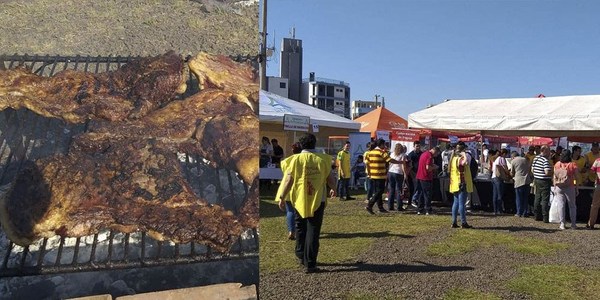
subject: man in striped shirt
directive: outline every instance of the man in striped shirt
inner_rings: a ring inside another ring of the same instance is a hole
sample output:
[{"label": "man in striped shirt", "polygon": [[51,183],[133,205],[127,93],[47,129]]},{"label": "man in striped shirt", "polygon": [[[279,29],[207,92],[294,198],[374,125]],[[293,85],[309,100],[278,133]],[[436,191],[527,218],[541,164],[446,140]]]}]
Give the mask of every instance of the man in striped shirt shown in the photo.
[{"label": "man in striped shirt", "polygon": [[365,208],[370,214],[374,214],[373,210],[373,206],[377,203],[378,208],[381,213],[387,213],[388,211],[384,209],[382,196],[384,192],[386,179],[387,179],[387,170],[386,163],[394,163],[396,164],[401,163],[390,157],[387,151],[384,151],[385,147],[385,142],[382,138],[376,141],[377,147],[366,154],[365,161],[367,168],[368,175],[371,180],[371,184],[373,191],[373,196],[369,200],[367,207]]},{"label": "man in striped shirt", "polygon": [[552,184],[553,168],[549,161],[550,155],[550,149],[547,145],[543,145],[540,150],[542,152],[533,159],[532,168],[533,175],[536,188],[535,192],[534,211],[535,217],[537,221],[543,221],[545,223],[549,223],[549,204],[550,192]]}]

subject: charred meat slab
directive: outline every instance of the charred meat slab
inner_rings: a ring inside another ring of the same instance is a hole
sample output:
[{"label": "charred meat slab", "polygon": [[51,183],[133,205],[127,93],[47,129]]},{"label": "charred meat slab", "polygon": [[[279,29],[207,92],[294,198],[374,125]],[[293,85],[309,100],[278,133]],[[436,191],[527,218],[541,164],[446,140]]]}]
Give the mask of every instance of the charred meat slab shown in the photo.
[{"label": "charred meat slab", "polygon": [[148,139],[122,139],[83,135],[74,139],[74,144],[67,155],[57,155],[34,162],[27,162],[12,184],[2,187],[0,194],[0,220],[7,235],[16,244],[27,245],[42,237],[60,236],[77,237],[94,234],[106,228],[125,232],[144,231],[157,240],[168,240],[179,243],[196,242],[208,245],[222,252],[227,251],[241,233],[242,226],[232,213],[217,205],[212,205],[195,195],[185,178],[176,154],[164,147],[160,141]]},{"label": "charred meat slab", "polygon": [[139,118],[151,111],[173,100],[176,95],[185,91],[184,62],[180,57],[171,51],[163,55],[149,58],[140,58],[127,63],[117,70],[96,74],[73,70],[64,70],[51,77],[40,76],[35,74],[23,67],[6,70],[0,70],[0,111],[9,108],[17,109],[25,108],[47,117],[62,119],[70,123],[81,123],[89,119],[102,119],[113,121]]}]

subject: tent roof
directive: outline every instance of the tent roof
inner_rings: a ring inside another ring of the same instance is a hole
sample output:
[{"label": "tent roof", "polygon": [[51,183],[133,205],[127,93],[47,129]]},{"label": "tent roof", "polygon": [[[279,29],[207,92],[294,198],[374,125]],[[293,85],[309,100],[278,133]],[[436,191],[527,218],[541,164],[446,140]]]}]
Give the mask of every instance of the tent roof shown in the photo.
[{"label": "tent roof", "polygon": [[382,130],[391,131],[397,129],[406,129],[409,123],[403,118],[395,114],[389,110],[383,107],[378,107],[378,108],[354,120],[354,121],[362,123],[361,124],[360,132],[369,132],[373,133],[378,130]]},{"label": "tent roof", "polygon": [[283,115],[288,114],[306,116],[310,117],[311,124],[317,124],[320,126],[324,126],[360,130],[360,124],[356,122],[308,105],[268,92],[261,90],[259,100],[259,118],[261,122],[283,123]]},{"label": "tent roof", "polygon": [[425,128],[435,130],[447,130],[469,132],[480,132],[484,134],[511,135],[546,136],[554,137],[559,136],[600,136],[600,95],[584,95],[580,96],[568,96],[537,98],[483,99],[473,100],[450,100],[426,109],[408,115],[408,124],[410,128]]}]

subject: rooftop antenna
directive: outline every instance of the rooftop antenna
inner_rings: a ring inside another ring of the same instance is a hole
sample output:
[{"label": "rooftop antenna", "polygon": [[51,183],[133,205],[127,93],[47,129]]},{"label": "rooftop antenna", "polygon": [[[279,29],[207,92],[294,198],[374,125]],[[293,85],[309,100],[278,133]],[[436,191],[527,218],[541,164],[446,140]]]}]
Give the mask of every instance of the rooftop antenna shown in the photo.
[{"label": "rooftop antenna", "polygon": [[290,30],[290,32],[289,32],[293,40],[294,38],[295,40],[295,26],[293,26]]}]

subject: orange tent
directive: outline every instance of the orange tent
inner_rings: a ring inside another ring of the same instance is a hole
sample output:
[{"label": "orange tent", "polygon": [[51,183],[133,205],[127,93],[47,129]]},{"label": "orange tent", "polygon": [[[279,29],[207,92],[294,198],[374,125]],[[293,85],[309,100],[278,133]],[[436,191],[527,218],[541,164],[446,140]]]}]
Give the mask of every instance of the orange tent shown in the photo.
[{"label": "orange tent", "polygon": [[408,129],[407,120],[395,114],[387,109],[382,107],[378,107],[378,108],[354,120],[356,122],[361,122],[361,132],[370,132],[372,137],[376,137],[376,131],[382,130],[387,131],[391,131],[399,129]]}]

